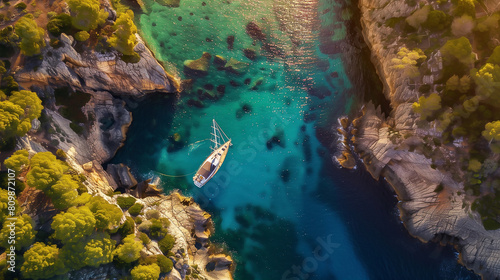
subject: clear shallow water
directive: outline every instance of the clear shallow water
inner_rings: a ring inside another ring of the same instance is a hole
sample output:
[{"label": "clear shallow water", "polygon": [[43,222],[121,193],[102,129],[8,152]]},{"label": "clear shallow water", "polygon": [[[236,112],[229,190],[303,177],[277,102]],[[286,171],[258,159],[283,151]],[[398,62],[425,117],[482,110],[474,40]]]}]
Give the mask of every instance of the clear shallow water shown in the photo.
[{"label": "clear shallow water", "polygon": [[[192,86],[178,98],[173,96],[152,96],[133,110],[134,121],[128,133],[126,144],[111,162],[125,162],[139,178],[159,176],[166,191],[177,188],[192,196],[213,215],[216,226],[214,241],[224,243],[237,259],[236,279],[477,279],[474,275],[457,264],[453,250],[433,244],[423,244],[408,235],[399,221],[395,206],[396,200],[388,187],[371,179],[363,170],[343,171],[332,164],[329,150],[321,144],[333,141],[328,131],[335,118],[357,108],[361,96],[352,94],[360,83],[366,83],[363,75],[347,77],[346,70],[350,61],[341,51],[350,41],[348,22],[352,14],[347,3],[325,1],[202,1],[182,0],[180,8],[167,8],[148,0],[148,14],[141,15],[138,23],[144,37],[160,57],[182,70],[183,60],[199,58],[204,51],[250,64],[247,71],[240,75],[220,70],[212,63],[208,76],[195,79]],[[210,152],[208,139],[212,117],[216,120],[235,143],[220,171],[204,188],[198,189],[191,182],[192,173]],[[256,22],[267,36],[266,42],[282,50],[282,55],[273,55],[261,49],[262,43],[245,34],[245,25],[251,21]],[[218,101],[202,100],[204,108],[190,107],[187,102],[223,86],[226,91]],[[243,48],[252,48],[261,54],[254,62],[243,55]],[[233,48],[228,50],[227,36],[235,36]],[[161,174],[179,175],[190,174],[185,177],[168,177]]]}]

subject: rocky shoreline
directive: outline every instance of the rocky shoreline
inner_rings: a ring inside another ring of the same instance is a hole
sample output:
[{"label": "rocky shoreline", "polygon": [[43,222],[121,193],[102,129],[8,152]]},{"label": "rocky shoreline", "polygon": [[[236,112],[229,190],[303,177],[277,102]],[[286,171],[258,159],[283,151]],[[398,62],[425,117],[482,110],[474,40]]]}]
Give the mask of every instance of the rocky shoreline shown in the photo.
[{"label": "rocky shoreline", "polygon": [[[144,209],[159,211],[161,218],[168,218],[171,223],[168,232],[176,238],[173,260],[174,269],[161,279],[204,279],[208,280],[223,279],[231,279],[234,267],[232,258],[210,243],[209,238],[213,230],[210,214],[204,211],[192,199],[175,192],[168,195],[160,194],[155,185],[147,181],[138,183],[131,177],[133,184],[125,187],[135,190],[119,195],[110,195],[123,184],[118,177],[121,173],[112,174],[104,170],[101,164],[110,160],[125,141],[128,128],[132,121],[132,115],[126,105],[132,106],[150,94],[172,94],[180,91],[180,81],[168,73],[137,34],[138,42],[135,48],[141,59],[136,64],[123,62],[116,51],[101,53],[91,49],[76,50],[74,39],[62,33],[59,47],[51,47],[49,43],[42,53],[40,61],[27,61],[23,68],[15,68],[15,78],[22,88],[30,88],[46,101],[44,112],[44,120],[34,122],[32,131],[26,136],[19,139],[16,149],[27,149],[32,155],[38,152],[62,150],[66,157],[66,162],[75,170],[86,178],[85,184],[90,194],[101,196],[110,203],[117,204],[116,197],[132,194],[137,197],[137,202],[144,205]],[[40,191],[31,188],[24,202],[26,212],[36,220],[51,220],[54,213],[47,201],[35,201]],[[124,272],[110,264],[94,269],[86,268],[69,273],[70,279],[104,279],[123,276]],[[69,110],[81,110],[86,121],[79,119],[73,120],[64,115],[60,109],[65,106],[56,102],[57,92],[62,90],[71,98],[86,95],[89,99],[83,107],[65,108]],[[156,242],[152,242],[141,252],[146,255],[162,254]],[[43,227],[48,225],[45,223],[37,226]]]},{"label": "rocky shoreline", "polygon": [[[354,121],[354,147],[367,169],[375,179],[383,177],[388,181],[397,193],[401,218],[409,233],[424,242],[434,241],[453,245],[460,254],[459,262],[483,277],[483,279],[498,279],[500,275],[500,230],[488,231],[484,229],[479,215],[470,209],[470,202],[465,199],[463,183],[455,181],[450,173],[432,168],[432,162],[420,152],[410,148],[412,144],[422,143],[425,136],[438,136],[437,132],[431,129],[421,129],[417,127],[418,116],[413,113],[410,105],[417,100],[419,94],[401,76],[399,72],[391,67],[391,59],[395,57],[400,47],[405,46],[396,38],[392,40],[388,39],[394,30],[384,24],[387,19],[395,17],[408,17],[415,9],[402,0],[393,1],[383,0],[360,0],[361,20],[365,40],[371,50],[371,58],[384,85],[384,94],[391,104],[392,114],[386,117],[372,105],[368,104],[364,107],[362,116]],[[401,135],[412,135],[402,141]],[[436,192],[439,187],[444,189]]]}]

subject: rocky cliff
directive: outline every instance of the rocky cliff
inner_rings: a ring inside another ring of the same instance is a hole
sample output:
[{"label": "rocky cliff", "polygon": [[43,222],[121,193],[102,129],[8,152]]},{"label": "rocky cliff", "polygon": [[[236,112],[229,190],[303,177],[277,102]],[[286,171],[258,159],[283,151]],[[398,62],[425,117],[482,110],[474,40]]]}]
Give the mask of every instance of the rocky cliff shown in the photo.
[{"label": "rocky cliff", "polygon": [[[398,195],[401,218],[410,233],[424,242],[435,241],[453,244],[460,253],[460,262],[473,271],[482,275],[484,279],[500,279],[500,230],[486,231],[478,214],[470,210],[470,202],[465,199],[463,183],[455,180],[450,172],[439,170],[432,168],[432,161],[424,155],[427,151],[413,148],[425,143],[427,137],[440,137],[439,132],[431,128],[421,129],[417,127],[418,116],[413,114],[411,104],[417,100],[418,93],[402,76],[398,70],[391,68],[391,59],[396,57],[399,48],[404,46],[393,29],[385,25],[388,18],[407,17],[417,8],[406,5],[408,1],[400,0],[393,1],[385,0],[360,0],[359,5],[362,14],[361,19],[364,37],[372,52],[371,58],[384,85],[384,92],[392,107],[392,114],[386,118],[372,106],[365,106],[362,117],[354,121],[355,131],[355,147],[367,168],[377,180],[381,175],[393,186]],[[443,151],[453,158],[453,148],[449,151]]]}]

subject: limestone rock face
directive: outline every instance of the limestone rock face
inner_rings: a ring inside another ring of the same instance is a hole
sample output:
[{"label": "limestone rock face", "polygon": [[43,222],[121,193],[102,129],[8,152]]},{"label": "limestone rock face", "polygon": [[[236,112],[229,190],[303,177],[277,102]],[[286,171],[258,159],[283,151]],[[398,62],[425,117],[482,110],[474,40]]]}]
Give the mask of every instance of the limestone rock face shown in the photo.
[{"label": "limestone rock face", "polygon": [[[94,122],[88,124],[88,135],[79,135],[70,128],[70,121],[64,118],[57,112],[49,109],[45,109],[46,113],[50,116],[53,121],[53,125],[57,127],[59,132],[50,136],[52,140],[58,140],[54,148],[61,149],[74,159],[77,163],[82,164],[92,161],[96,161],[102,163],[112,158],[118,149],[122,146],[126,136],[126,132],[132,120],[131,113],[126,110],[124,101],[114,98],[109,92],[102,91],[92,93],[90,101],[82,109],[87,116],[92,116]],[[64,138],[70,141],[59,141]]]},{"label": "limestone rock face", "polygon": [[[412,113],[411,104],[417,100],[418,95],[401,76],[399,70],[391,68],[391,59],[395,57],[399,48],[405,46],[398,41],[397,36],[388,36],[395,31],[384,24],[386,19],[394,17],[408,17],[417,7],[409,7],[404,0],[359,0],[364,37],[372,52],[371,58],[384,85],[384,94],[391,104],[393,110],[390,117],[386,118],[372,106],[365,106],[362,118],[353,122],[356,132],[354,143],[357,152],[374,178],[385,177],[395,190],[400,201],[401,218],[410,233],[425,242],[433,240],[453,244],[460,253],[460,262],[486,279],[500,279],[500,230],[486,231],[478,214],[470,209],[470,202],[465,198],[463,182],[454,181],[450,173],[431,168],[432,161],[421,154],[405,147],[405,143],[418,143],[427,135],[439,138],[441,133],[431,128],[422,130],[416,126],[417,116]],[[403,140],[394,138],[394,131],[412,136]],[[435,192],[436,188],[443,185],[443,191]]]},{"label": "limestone rock face", "polygon": [[107,91],[122,95],[128,95],[139,98],[150,92],[171,92],[176,91],[169,80],[168,75],[139,37],[137,36],[139,42],[134,49],[141,57],[139,63],[127,63],[119,58],[119,54],[115,51],[102,54],[98,52],[88,50],[83,52],[77,52],[73,47],[74,39],[62,33],[60,42],[62,46],[58,48],[46,47],[42,53],[43,59],[38,66],[27,66],[16,72],[15,79],[26,88],[32,85],[70,86],[74,89],[87,92],[91,90],[96,91]]}]

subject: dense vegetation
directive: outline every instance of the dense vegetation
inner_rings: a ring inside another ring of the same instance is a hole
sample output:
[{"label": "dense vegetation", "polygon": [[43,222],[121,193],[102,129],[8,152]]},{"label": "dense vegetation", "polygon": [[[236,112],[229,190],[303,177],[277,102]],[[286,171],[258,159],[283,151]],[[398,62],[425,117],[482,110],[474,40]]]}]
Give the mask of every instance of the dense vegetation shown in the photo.
[{"label": "dense vegetation", "polygon": [[[16,232],[16,272],[8,275],[9,279],[66,279],[68,272],[88,267],[96,267],[113,262],[127,279],[158,279],[160,273],[169,273],[173,266],[172,260],[164,255],[148,256],[142,248],[152,242],[161,242],[164,253],[171,257],[175,239],[168,234],[169,220],[161,217],[158,210],[148,217],[143,213],[144,204],[129,196],[117,196],[117,203],[110,203],[115,199],[89,195],[84,177],[66,163],[68,156],[63,150],[58,149],[55,156],[51,151],[32,154],[25,150],[14,151],[17,138],[25,135],[31,130],[34,119],[39,119],[44,133],[52,134],[61,128],[50,126],[50,115],[43,111],[42,103],[48,106],[54,101],[24,88],[16,82],[12,65],[20,61],[36,70],[43,60],[52,54],[47,48],[58,48],[63,45],[60,40],[63,33],[73,36],[76,40],[74,47],[79,51],[110,52],[113,48],[120,53],[125,62],[137,62],[141,58],[134,50],[137,40],[133,12],[117,0],[111,2],[118,7],[116,20],[111,17],[99,0],[67,0],[60,3],[69,8],[59,9],[47,13],[46,18],[40,16],[42,12],[36,10],[37,2],[19,3],[11,7],[9,1],[4,1],[0,15],[0,24],[6,27],[0,29],[0,150],[9,155],[0,166],[4,170],[8,168],[16,172],[16,197],[25,197],[22,204],[15,200]],[[70,126],[77,134],[85,133],[84,124],[94,121],[91,116],[84,115],[80,109],[91,99],[89,94],[58,87],[54,93],[56,105],[60,114],[71,122]],[[10,193],[6,190],[8,177],[5,171],[0,172],[0,254],[8,250],[8,237],[10,233],[7,221]],[[30,198],[34,193],[38,202],[44,204],[50,212],[38,213],[36,217],[21,213],[31,204]],[[0,280],[8,272],[5,262],[0,262]],[[57,140],[50,140],[45,147],[54,152]],[[136,236],[136,229],[141,223],[145,230]],[[29,134],[37,138],[39,130]],[[46,45],[47,37],[51,41]]]},{"label": "dense vegetation", "polygon": [[[169,220],[161,217],[157,210],[151,210],[142,218],[136,217],[137,222],[148,226],[144,229],[148,233],[141,232],[136,237],[135,232],[136,223],[132,217],[128,217],[122,222],[124,212],[116,205],[99,196],[92,196],[81,190],[85,177],[78,175],[72,168],[49,152],[41,152],[31,156],[24,150],[18,150],[4,161],[3,165],[16,171],[19,177],[24,177],[28,188],[37,189],[50,199],[49,203],[59,210],[51,219],[50,230],[42,229],[38,232],[34,230],[37,226],[30,216],[25,214],[21,215],[22,206],[17,203],[16,240],[16,253],[24,257],[18,259],[20,269],[16,277],[36,279],[44,279],[60,275],[86,267],[97,267],[104,264],[115,263],[118,267],[126,269],[133,279],[158,279],[159,275],[170,271],[174,264],[165,255],[173,255],[170,251],[175,243],[175,238],[168,234]],[[0,229],[0,247],[8,248],[7,237],[10,233],[6,218],[8,203],[8,192],[0,188],[0,223],[5,223]],[[140,254],[144,246],[150,243],[152,239],[158,242],[164,255],[148,256]],[[137,203],[135,198],[122,195],[116,198],[118,204],[125,208],[143,204]],[[6,272],[6,267],[2,266],[2,273]]]},{"label": "dense vegetation", "polygon": [[[415,10],[409,17],[388,19],[385,24],[401,32],[406,46],[401,48],[393,61],[393,68],[401,70],[404,76],[419,92],[418,101],[413,104],[413,111],[421,116],[420,126],[429,129],[435,129],[435,133],[424,137],[421,147],[408,147],[412,149],[418,149],[426,156],[433,160],[432,167],[451,172],[455,180],[465,183],[466,200],[473,203],[471,209],[479,211],[487,229],[500,228],[500,173],[498,169],[500,154],[500,50],[499,42],[500,35],[497,31],[500,24],[500,12],[493,10],[481,1],[465,0],[429,1],[429,5],[413,3]],[[453,156],[447,154],[451,149]],[[412,135],[403,135],[406,139]],[[436,190],[443,191],[442,186]]]}]

